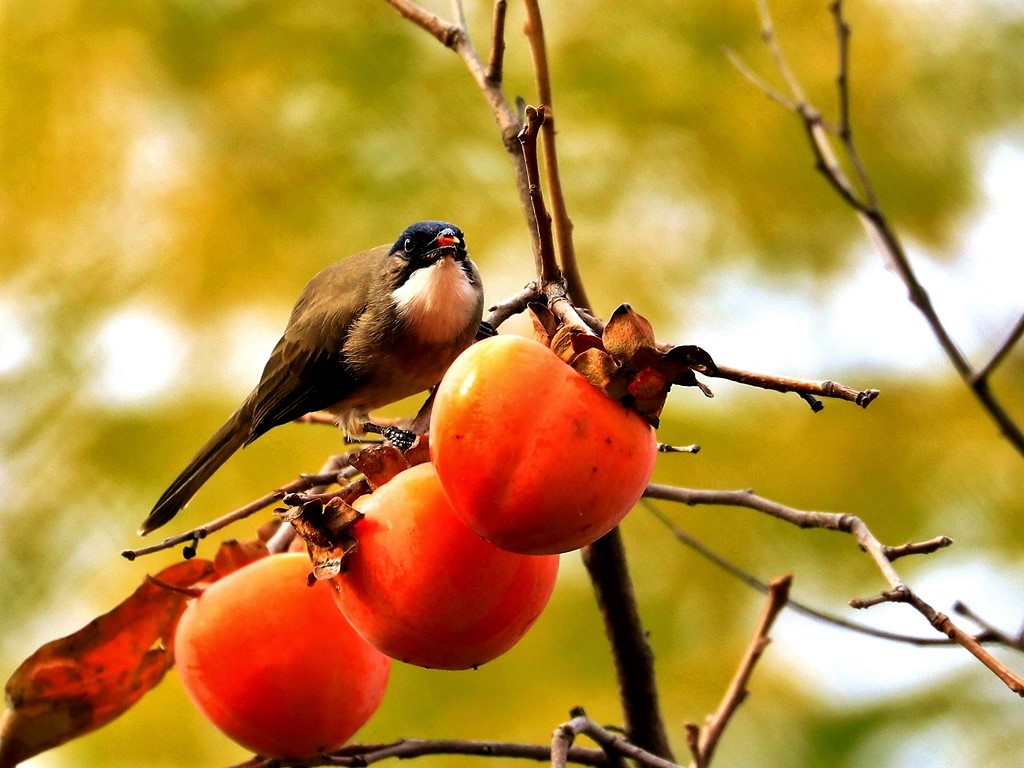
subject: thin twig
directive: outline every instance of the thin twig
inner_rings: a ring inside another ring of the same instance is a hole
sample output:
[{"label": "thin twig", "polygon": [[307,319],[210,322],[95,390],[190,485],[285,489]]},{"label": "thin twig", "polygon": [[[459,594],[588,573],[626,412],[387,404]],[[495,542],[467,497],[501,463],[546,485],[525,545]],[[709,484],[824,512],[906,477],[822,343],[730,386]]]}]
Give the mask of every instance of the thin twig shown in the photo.
[{"label": "thin twig", "polygon": [[935,629],[941,632],[973,655],[1005,684],[1012,691],[1024,699],[1024,680],[986,650],[977,639],[954,624],[948,616],[936,610],[908,588],[903,588],[883,593],[876,598],[865,600],[850,601],[852,606],[867,608],[882,602],[896,602],[907,603],[924,616]]},{"label": "thin twig", "polygon": [[688,504],[708,503],[744,507],[759,511],[803,528],[818,528],[848,533],[853,536],[858,545],[870,556],[891,589],[871,598],[850,600],[851,607],[866,608],[884,602],[903,602],[911,605],[928,620],[931,625],[976,657],[1015,693],[1024,697],[1024,678],[1019,677],[986,650],[976,638],[960,629],[946,616],[936,611],[912,591],[895,569],[886,555],[886,550],[864,522],[854,515],[799,510],[759,496],[748,490],[732,491],[695,491],[651,483],[644,494],[650,498],[666,499]]},{"label": "thin twig", "polygon": [[[480,89],[498,125],[503,143],[511,158],[519,197],[536,254],[537,250],[537,228],[529,198],[529,184],[517,137],[521,128],[521,123],[516,111],[506,97],[499,83],[489,79],[487,66],[482,62],[473,45],[468,30],[446,22],[409,0],[385,0],[405,18],[416,24],[459,55],[470,74]],[[539,262],[536,266],[536,273],[540,274]]]},{"label": "thin twig", "polygon": [[185,532],[169,537],[158,543],[136,549],[123,550],[120,555],[130,560],[181,545],[192,545],[213,533],[250,516],[280,501],[283,496],[289,493],[305,491],[322,484],[338,482],[344,470],[314,475],[303,475],[286,485],[220,517]]},{"label": "thin twig", "polygon": [[544,154],[548,196],[550,201],[554,239],[557,246],[558,261],[566,279],[568,295],[577,306],[591,307],[580,273],[572,235],[573,225],[568,213],[560,176],[556,143],[556,130],[553,100],[543,23],[538,0],[524,0],[526,19],[523,29],[530,47],[538,101],[547,108],[547,118],[542,127],[541,138]]},{"label": "thin twig", "polygon": [[526,106],[526,121],[518,136],[525,164],[529,188],[530,202],[538,229],[537,238],[539,251],[536,258],[542,267],[538,276],[543,285],[561,280],[562,275],[558,267],[551,225],[551,218],[546,209],[540,182],[539,165],[537,149],[538,137],[546,118],[546,107],[542,105],[538,107]]},{"label": "thin twig", "polygon": [[[819,111],[807,102],[799,81],[791,70],[775,35],[766,0],[758,0],[763,42],[768,48],[791,94],[787,96],[771,88],[734,55],[729,55],[739,72],[766,95],[798,116],[802,123],[819,171],[845,203],[853,209],[882,256],[906,287],[909,300],[924,317],[938,343],[958,375],[969,387],[982,407],[1021,456],[1024,457],[1024,431],[990,390],[987,373],[993,366],[989,365],[977,373],[952,337],[934,307],[929,294],[918,278],[900,238],[878,202],[869,177],[854,140],[849,113],[849,59],[850,27],[844,16],[842,0],[834,0],[830,6],[835,22],[839,60],[836,82],[839,93],[839,126],[831,126],[822,117]],[[861,191],[857,191],[843,172],[830,140],[830,135],[838,138],[846,158],[856,171]],[[1012,345],[1024,332],[1024,318],[1021,319],[1000,351]]]},{"label": "thin twig", "polygon": [[693,768],[699,768],[710,765],[716,748],[728,723],[749,694],[748,685],[756,665],[770,642],[769,633],[778,615],[787,604],[793,576],[787,574],[772,581],[769,587],[768,598],[742,660],[715,713],[707,719],[698,744],[699,760],[695,759]]},{"label": "thin twig", "polygon": [[493,86],[500,87],[503,79],[503,69],[505,46],[505,25],[507,9],[507,0],[496,0],[493,11],[491,52],[488,61],[486,72],[487,81]]},{"label": "thin twig", "polygon": [[1024,335],[1024,314],[1022,314],[1005,338],[982,369],[977,372],[972,383],[976,384],[981,381],[986,381]]},{"label": "thin twig", "polygon": [[[256,757],[233,768],[312,768],[316,766],[365,766],[391,759],[403,760],[433,755],[472,756],[520,759],[538,762],[550,760],[550,746],[505,742],[443,739],[403,739],[389,744],[351,745],[333,753],[300,760],[285,760]],[[601,768],[611,768],[603,750],[573,747],[567,751],[567,762]]]},{"label": "thin twig", "polygon": [[793,392],[798,394],[839,399],[854,403],[865,408],[879,396],[879,389],[857,390],[841,383],[828,380],[816,381],[766,374],[762,374],[719,365],[715,371],[700,371],[705,376],[725,379],[746,385],[782,392]]},{"label": "thin twig", "polygon": [[530,282],[519,293],[507,298],[489,309],[489,313],[486,321],[492,328],[498,328],[509,318],[526,310],[527,306],[538,299],[540,295],[539,287],[536,282]]},{"label": "thin twig", "polygon": [[561,768],[565,764],[562,757],[578,735],[584,734],[601,746],[606,753],[622,755],[647,768],[680,768],[677,764],[638,746],[630,739],[625,739],[592,721],[578,709],[579,714],[555,729],[552,739],[552,768]]},{"label": "thin twig", "polygon": [[1011,635],[1002,631],[983,618],[961,601],[957,600],[953,605],[953,610],[968,619],[982,628],[983,633],[974,637],[981,642],[988,640],[994,640],[1006,646],[1020,650],[1024,650],[1024,632],[1020,632],[1016,635]]},{"label": "thin twig", "polygon": [[891,562],[906,556],[925,554],[930,554],[938,550],[949,546],[953,544],[953,540],[947,536],[939,536],[932,539],[921,542],[909,542],[903,545],[897,546],[884,546],[883,550],[887,559]]},{"label": "thin twig", "polygon": [[[817,609],[791,597],[787,604],[787,609],[817,621],[871,637],[916,646],[950,646],[954,644],[947,638],[922,637],[891,632],[849,620]],[[766,596],[769,592],[769,584],[763,581],[713,550],[683,530],[657,507],[647,499],[643,499],[644,507],[670,531],[677,540],[737,579]],[[996,638],[979,637],[979,641],[990,641]],[[702,502],[694,501],[696,505]]]}]

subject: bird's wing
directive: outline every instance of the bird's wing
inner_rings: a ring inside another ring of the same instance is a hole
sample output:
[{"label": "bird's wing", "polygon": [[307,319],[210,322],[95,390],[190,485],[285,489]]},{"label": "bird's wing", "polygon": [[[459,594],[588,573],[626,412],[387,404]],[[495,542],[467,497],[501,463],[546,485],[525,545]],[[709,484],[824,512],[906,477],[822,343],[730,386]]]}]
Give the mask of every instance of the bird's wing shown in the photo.
[{"label": "bird's wing", "polygon": [[367,270],[379,271],[388,248],[382,246],[330,266],[313,278],[298,299],[283,336],[270,356],[259,384],[249,398],[253,414],[247,444],[272,428],[312,412],[333,406],[350,395],[359,384],[359,379],[342,352],[353,324],[365,310],[368,299],[367,279],[360,273]]},{"label": "bird's wing", "polygon": [[356,386],[358,381],[350,372],[340,351],[343,338],[333,349],[291,340],[285,337],[279,343],[267,364],[261,382],[252,395],[253,415],[247,445],[270,429],[298,418],[308,413],[329,407],[344,399]]}]

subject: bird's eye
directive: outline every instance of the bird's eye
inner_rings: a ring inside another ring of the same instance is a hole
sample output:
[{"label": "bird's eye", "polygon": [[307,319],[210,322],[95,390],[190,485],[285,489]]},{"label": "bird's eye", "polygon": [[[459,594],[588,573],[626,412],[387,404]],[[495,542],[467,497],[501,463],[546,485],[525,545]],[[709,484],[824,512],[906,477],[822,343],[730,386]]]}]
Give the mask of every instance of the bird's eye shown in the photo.
[{"label": "bird's eye", "polygon": [[414,243],[413,238],[409,237],[404,240],[403,247],[405,253],[411,253],[414,249]]}]

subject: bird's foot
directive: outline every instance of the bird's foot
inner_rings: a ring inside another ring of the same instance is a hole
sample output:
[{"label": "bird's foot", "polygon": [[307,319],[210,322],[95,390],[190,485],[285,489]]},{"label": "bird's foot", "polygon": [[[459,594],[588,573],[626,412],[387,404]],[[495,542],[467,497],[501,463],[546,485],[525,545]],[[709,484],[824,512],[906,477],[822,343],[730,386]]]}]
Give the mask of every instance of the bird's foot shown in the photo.
[{"label": "bird's foot", "polygon": [[371,422],[367,422],[362,425],[364,432],[381,435],[385,440],[396,448],[401,451],[405,451],[411,448],[419,436],[414,432],[390,425],[382,426]]}]

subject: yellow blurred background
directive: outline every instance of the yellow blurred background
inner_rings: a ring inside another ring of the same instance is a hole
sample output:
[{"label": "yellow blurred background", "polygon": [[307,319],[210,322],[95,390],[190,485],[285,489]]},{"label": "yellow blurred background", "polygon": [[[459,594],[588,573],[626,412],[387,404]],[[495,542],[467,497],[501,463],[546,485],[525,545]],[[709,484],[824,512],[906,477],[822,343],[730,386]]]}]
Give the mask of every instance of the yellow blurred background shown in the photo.
[{"label": "yellow blurred background", "polygon": [[[75,630],[178,555],[171,551],[129,564],[118,555],[168,481],[254,384],[299,290],[314,272],[339,257],[393,239],[412,220],[443,217],[462,226],[493,302],[531,279],[532,257],[507,158],[487,107],[457,57],[380,2],[197,0],[9,0],[0,7],[0,487],[0,674],[4,679],[38,644]],[[797,507],[855,513],[890,545],[946,534],[957,542],[949,551],[898,564],[908,581],[941,611],[960,599],[1011,634],[1024,620],[1024,465],[958,381],[897,281],[814,168],[800,125],[741,78],[723,54],[728,47],[775,82],[752,1],[545,3],[563,177],[585,280],[599,315],[626,300],[653,321],[662,340],[702,345],[722,364],[883,390],[867,411],[833,401],[816,416],[797,398],[712,381],[712,401],[691,390],[674,392],[659,435],[665,442],[701,444],[698,456],[661,456],[656,480],[700,488],[747,488]],[[850,2],[854,131],[878,191],[955,338],[980,366],[1024,309],[1024,253],[1019,223],[1024,191],[1024,11],[1018,2]],[[787,613],[716,758],[716,766],[1017,766],[1021,702],[961,650],[912,648],[852,635]],[[473,673],[434,672],[396,665],[384,707],[357,738],[452,737],[543,742],[576,704],[601,722],[618,722],[615,681],[596,609],[577,556],[569,554],[549,608],[530,635],[508,655]],[[682,757],[682,724],[712,712],[731,675],[762,603],[759,596],[678,544],[640,507],[623,524],[642,611],[654,649],[666,718]],[[764,579],[792,570],[796,598],[882,627],[929,637],[930,627],[908,608],[888,605],[855,616],[845,603],[886,586],[848,536],[797,530],[739,509],[664,507],[685,530]],[[193,712],[172,672],[158,690],[109,727],[32,761],[34,766],[224,766],[247,757]],[[194,526],[318,466],[341,445],[334,429],[288,424],[233,458],[168,531]],[[835,46],[827,2],[775,0],[776,31],[812,98],[829,114],[834,108]],[[506,80],[508,95],[535,101],[520,7],[510,2]],[[1024,422],[1024,355],[1016,351],[993,381],[1011,413]],[[470,32],[486,57],[491,5],[468,2]],[[496,765],[500,760],[421,758],[417,765]],[[248,537],[254,524],[242,523],[227,534]],[[1024,657],[999,654],[1020,671]]]}]

